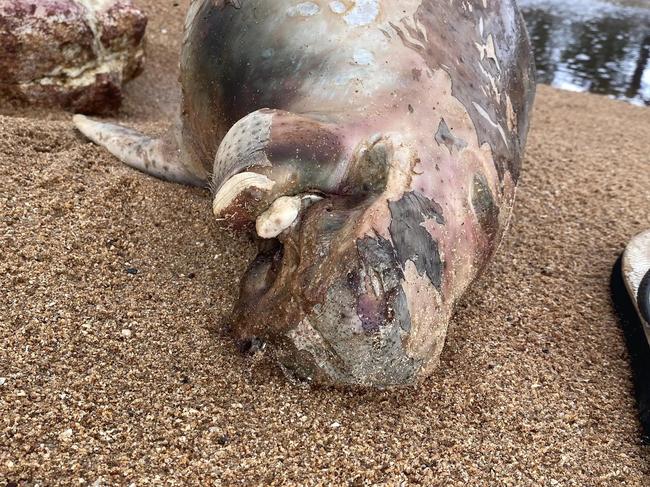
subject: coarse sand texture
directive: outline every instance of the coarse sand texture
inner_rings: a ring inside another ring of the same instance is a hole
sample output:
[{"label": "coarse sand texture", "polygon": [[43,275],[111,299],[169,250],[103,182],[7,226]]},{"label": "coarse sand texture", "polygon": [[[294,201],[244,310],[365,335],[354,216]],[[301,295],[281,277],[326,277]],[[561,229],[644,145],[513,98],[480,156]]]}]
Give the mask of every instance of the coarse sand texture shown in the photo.
[{"label": "coarse sand texture", "polygon": [[[67,114],[3,106],[0,120],[0,485],[343,485],[421,485],[650,486],[650,451],[641,444],[626,346],[609,297],[609,271],[630,237],[650,225],[650,110],[592,95],[568,93],[540,87],[514,219],[494,264],[464,300],[454,318],[440,368],[417,389],[356,393],[309,388],[288,382],[267,353],[250,359],[239,354],[223,326],[238,292],[238,281],[255,251],[249,239],[222,230],[211,216],[209,195],[204,191],[159,181],[125,167],[74,131]],[[176,100],[177,56],[187,1],[175,2],[136,1],[150,16],[147,66],[142,77],[129,84],[120,120],[152,134],[167,128]]]}]

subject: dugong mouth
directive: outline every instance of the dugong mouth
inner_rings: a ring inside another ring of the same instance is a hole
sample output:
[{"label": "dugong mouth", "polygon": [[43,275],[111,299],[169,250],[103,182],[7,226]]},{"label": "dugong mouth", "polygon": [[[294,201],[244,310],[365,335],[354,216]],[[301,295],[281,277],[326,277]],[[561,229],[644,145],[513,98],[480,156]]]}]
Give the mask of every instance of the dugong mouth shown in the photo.
[{"label": "dugong mouth", "polygon": [[[338,172],[329,161],[312,163],[294,159],[257,163],[228,178],[216,193],[213,207],[217,216],[239,226],[254,226],[260,242],[259,253],[242,280],[240,295],[233,317],[233,330],[237,339],[244,343],[268,342],[282,365],[297,377],[323,383],[377,386],[409,385],[436,363],[445,334],[431,333],[415,345],[412,307],[420,292],[429,299],[427,309],[435,308],[438,293],[430,282],[418,284],[417,271],[413,272],[399,255],[390,232],[392,216],[402,199],[411,205],[412,200],[403,196],[409,189],[418,160],[417,154],[395,134],[373,136],[356,145],[345,164],[345,173],[335,181],[330,174]],[[431,321],[446,327],[446,314],[441,313]]]},{"label": "dugong mouth", "polygon": [[330,196],[304,210],[298,221],[276,238],[261,241],[259,254],[248,270],[242,281],[240,297],[234,313],[234,329],[236,337],[246,343],[269,342],[280,362],[297,377],[322,383],[386,386],[411,383],[422,366],[422,360],[407,353],[404,340],[411,330],[410,315],[404,285],[405,276],[390,241],[378,235],[359,237],[360,231],[372,213],[376,198]]}]

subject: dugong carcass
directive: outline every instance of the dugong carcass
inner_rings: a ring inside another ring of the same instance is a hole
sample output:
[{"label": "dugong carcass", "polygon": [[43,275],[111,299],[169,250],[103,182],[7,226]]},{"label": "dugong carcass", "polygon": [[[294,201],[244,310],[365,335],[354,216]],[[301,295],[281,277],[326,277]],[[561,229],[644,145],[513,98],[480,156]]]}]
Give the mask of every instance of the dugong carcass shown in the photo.
[{"label": "dugong carcass", "polygon": [[313,0],[194,0],[187,15],[181,61],[182,103],[179,122],[165,138],[152,139],[128,129],[76,116],[74,121],[81,132],[133,167],[168,180],[211,187],[214,214],[240,228],[255,226],[261,251],[243,279],[233,321],[236,338],[251,344],[268,343],[285,370],[314,383],[382,387],[411,384],[426,376],[439,361],[454,306],[494,254],[510,219],[535,91],[533,59],[525,27],[514,0]]}]

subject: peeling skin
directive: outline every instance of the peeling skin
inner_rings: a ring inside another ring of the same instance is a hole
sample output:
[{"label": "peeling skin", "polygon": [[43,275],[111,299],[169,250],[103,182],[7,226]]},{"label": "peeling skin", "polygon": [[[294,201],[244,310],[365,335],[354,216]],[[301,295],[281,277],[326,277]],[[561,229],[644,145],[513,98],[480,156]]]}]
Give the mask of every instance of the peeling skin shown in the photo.
[{"label": "peeling skin", "polygon": [[485,59],[489,59],[493,61],[496,65],[497,71],[500,71],[500,67],[498,59],[496,53],[496,49],[493,37],[491,33],[487,38],[485,44],[476,43],[476,46],[479,51],[481,56],[481,60]]},{"label": "peeling skin", "polygon": [[508,130],[513,131],[517,125],[517,115],[514,110],[510,96],[507,94],[505,95],[506,99],[507,114],[507,118]]},{"label": "peeling skin", "polygon": [[[262,241],[259,255],[243,278],[241,295],[233,316],[233,331],[239,340],[266,340],[285,369],[297,377],[319,383],[371,387],[407,386],[425,378],[438,362],[454,306],[487,265],[509,223],[534,97],[534,72],[529,42],[514,0],[492,0],[488,3],[441,0],[356,0],[299,2],[294,0],[246,0],[237,5],[209,0],[195,0],[189,13],[181,64],[182,102],[181,160],[188,167],[198,164],[211,171],[216,214],[240,223],[255,223]],[[316,196],[305,205],[304,195]]]},{"label": "peeling skin", "polygon": [[504,144],[508,145],[508,141],[504,130],[502,126],[498,123],[493,121],[489,113],[482,106],[475,102],[473,102],[474,108],[476,109],[480,116],[484,118],[490,125],[497,129],[503,140]]}]

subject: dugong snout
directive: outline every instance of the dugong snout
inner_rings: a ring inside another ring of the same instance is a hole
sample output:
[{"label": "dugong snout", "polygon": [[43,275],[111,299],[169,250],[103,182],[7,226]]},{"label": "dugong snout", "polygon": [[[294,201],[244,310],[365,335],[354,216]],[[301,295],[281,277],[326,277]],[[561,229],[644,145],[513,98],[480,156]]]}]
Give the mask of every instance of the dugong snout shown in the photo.
[{"label": "dugong snout", "polygon": [[414,382],[432,357],[410,347],[413,329],[407,296],[409,284],[390,240],[377,235],[358,238],[359,230],[371,217],[372,205],[354,198],[328,198],[306,209],[300,224],[296,225],[279,240],[266,241],[243,281],[239,303],[236,308],[234,332],[239,339],[271,341],[279,361],[300,378],[322,383],[383,386],[402,385]]},{"label": "dugong snout", "polygon": [[[421,278],[414,266],[406,263],[394,245],[391,229],[393,215],[398,215],[404,225],[418,226],[420,222],[406,214],[399,214],[397,208],[413,199],[407,192],[417,160],[415,153],[395,134],[371,136],[355,146],[342,178],[334,187],[287,185],[287,181],[307,180],[309,176],[302,175],[273,182],[271,176],[278,173],[267,165],[248,167],[241,174],[263,174],[271,182],[266,188],[289,189],[289,195],[260,196],[260,186],[243,193],[250,203],[238,199],[237,207],[254,208],[263,215],[269,215],[268,201],[275,196],[275,202],[298,197],[299,204],[294,209],[285,228],[271,239],[262,240],[259,253],[243,280],[233,328],[237,337],[245,342],[269,341],[281,363],[299,377],[320,383],[383,386],[412,384],[437,362],[446,329],[446,311],[435,309],[437,292],[423,270]],[[425,332],[420,311],[410,307],[426,307],[428,319]],[[438,259],[432,272],[440,275],[443,265]],[[305,203],[305,191],[320,195]],[[273,193],[273,189],[261,189],[262,193]],[[301,171],[305,164],[296,166],[296,172]],[[283,159],[279,165],[292,164]]]}]

